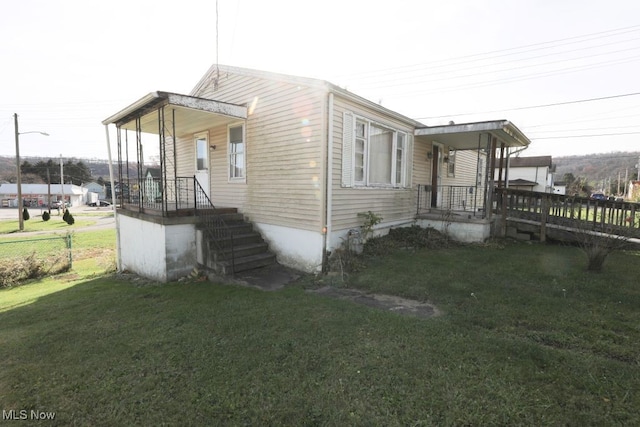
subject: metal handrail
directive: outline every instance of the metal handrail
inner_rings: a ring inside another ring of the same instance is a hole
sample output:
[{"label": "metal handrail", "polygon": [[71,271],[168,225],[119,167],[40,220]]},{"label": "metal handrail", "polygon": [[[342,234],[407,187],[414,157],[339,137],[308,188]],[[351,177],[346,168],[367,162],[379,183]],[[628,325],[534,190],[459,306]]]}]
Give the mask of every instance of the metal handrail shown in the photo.
[{"label": "metal handrail", "polygon": [[196,215],[202,218],[202,222],[212,241],[218,250],[218,254],[227,261],[227,250],[230,250],[231,260],[231,273],[235,274],[235,254],[234,235],[230,228],[220,214],[216,213],[215,207],[195,176],[193,177],[194,199],[194,208]]},{"label": "metal handrail", "polygon": [[484,203],[483,196],[475,186],[437,185],[434,192],[434,186],[430,185],[419,184],[417,187],[417,194],[416,201],[417,208],[416,212],[418,215],[424,212],[429,212],[433,209],[439,209],[456,212],[466,212],[475,215],[481,212],[484,216]]}]

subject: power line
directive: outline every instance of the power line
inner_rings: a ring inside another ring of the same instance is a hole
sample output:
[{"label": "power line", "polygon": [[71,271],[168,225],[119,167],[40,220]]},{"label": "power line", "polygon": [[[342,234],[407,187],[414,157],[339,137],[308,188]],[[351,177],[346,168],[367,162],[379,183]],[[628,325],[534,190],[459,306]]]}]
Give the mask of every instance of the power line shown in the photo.
[{"label": "power line", "polygon": [[414,97],[417,95],[424,95],[451,92],[493,86],[502,84],[547,77],[598,68],[623,64],[636,61],[640,59],[640,55],[623,60],[602,62],[590,65],[586,65],[542,72],[519,76],[492,80],[476,83],[471,83],[464,85],[457,85],[431,90],[417,92],[415,91],[407,92],[393,96],[394,95],[387,96],[390,98],[399,98]]},{"label": "power line", "polygon": [[[360,90],[387,88],[429,83],[434,83],[444,81],[469,78],[474,78],[489,74],[492,75],[526,69],[538,68],[564,63],[579,61],[600,56],[608,56],[617,53],[632,51],[638,51],[637,47],[604,52],[572,58],[566,58],[540,63],[518,65],[507,68],[497,69],[491,69],[484,71],[478,71],[479,69],[517,62],[529,61],[538,57],[520,59],[493,64],[479,65],[460,68],[453,70],[445,70],[434,73],[428,71],[428,76],[420,80],[399,79],[397,76],[389,81],[389,84],[380,84],[380,82],[371,82],[370,84],[361,86],[353,86]],[[583,65],[576,67],[568,67],[545,71],[549,73],[568,71],[575,69],[585,68],[596,65],[604,65],[617,63],[622,60],[638,58],[638,55],[629,57]],[[474,72],[465,74],[452,75],[452,73],[465,70],[474,70]],[[567,52],[560,52],[539,56],[539,57],[563,54]],[[432,78],[439,75],[444,75],[444,77]]]},{"label": "power line", "polygon": [[578,135],[563,136],[547,137],[537,137],[539,138],[532,137],[529,139],[534,140],[555,139],[559,139],[582,138],[596,137],[611,136],[616,136],[631,135],[640,134],[640,132],[626,132],[622,133],[618,133],[600,134]]},{"label": "power line", "polygon": [[[638,31],[640,25],[633,25],[635,26],[624,27],[616,29],[559,39],[515,47],[462,56],[437,61],[398,67],[393,67],[380,70],[362,72],[349,74],[337,75],[337,77],[361,77],[367,75],[372,75],[381,74],[385,75],[392,74],[397,75],[398,70],[427,66],[439,63],[451,63],[443,66],[457,65],[461,63],[477,61],[477,59],[470,60],[469,58],[476,58],[485,56],[489,59],[505,56],[530,52],[537,50],[546,49],[549,47],[541,48],[539,46],[554,44],[560,46],[584,42],[591,40],[617,36],[623,34]],[[530,49],[523,52],[518,52],[507,54],[503,53],[530,48],[539,47],[535,49]],[[580,41],[574,41],[567,43],[561,43],[568,41],[578,39],[585,39]],[[488,56],[494,54],[502,54],[495,56]]]},{"label": "power line", "polygon": [[536,133],[534,134],[543,133],[553,133],[562,132],[593,131],[602,130],[615,129],[636,128],[640,127],[640,123],[639,125],[619,126],[604,127],[594,128],[570,129],[563,130],[561,129],[557,130],[537,131],[528,131],[527,134]]},{"label": "power line", "polygon": [[468,115],[502,112],[511,111],[515,111],[539,108],[544,108],[565,105],[606,100],[640,95],[640,92],[634,92],[632,93],[622,94],[602,97],[592,98],[570,101],[521,107],[517,107],[505,109],[485,111],[483,112],[473,112],[426,117],[416,118],[414,120],[425,120],[430,119],[445,118]]}]

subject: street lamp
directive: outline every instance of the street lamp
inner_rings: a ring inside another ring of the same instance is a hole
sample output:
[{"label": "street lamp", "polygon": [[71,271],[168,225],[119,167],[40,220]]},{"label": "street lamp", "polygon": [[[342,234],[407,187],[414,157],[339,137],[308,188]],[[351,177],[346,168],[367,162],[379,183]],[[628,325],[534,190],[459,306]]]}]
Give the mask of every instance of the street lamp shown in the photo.
[{"label": "street lamp", "polygon": [[38,133],[45,136],[50,136],[47,132],[35,131],[19,132],[18,121],[18,115],[14,112],[15,137],[16,153],[17,175],[17,188],[18,206],[19,226],[19,230],[24,231],[23,207],[21,185],[21,169],[20,165],[19,144],[19,135],[24,134],[34,133]]}]

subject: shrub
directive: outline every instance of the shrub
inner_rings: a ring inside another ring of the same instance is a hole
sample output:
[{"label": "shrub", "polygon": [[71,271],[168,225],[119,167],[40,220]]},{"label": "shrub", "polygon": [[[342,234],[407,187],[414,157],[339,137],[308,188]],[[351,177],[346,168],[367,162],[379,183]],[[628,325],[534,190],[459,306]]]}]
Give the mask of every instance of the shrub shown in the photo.
[{"label": "shrub", "polygon": [[414,225],[413,226],[390,229],[388,235],[369,239],[364,246],[364,255],[376,256],[386,255],[398,249],[405,248],[415,249],[428,248],[433,249],[450,247],[455,244],[446,235],[431,227],[425,228]]},{"label": "shrub", "polygon": [[45,211],[42,215],[43,222],[44,220],[45,222],[49,220],[50,219],[50,215],[49,212]]},{"label": "shrub", "polygon": [[75,221],[73,216],[67,209],[65,212],[65,216],[63,216],[63,218],[67,224],[72,225],[73,225]]},{"label": "shrub", "polygon": [[23,258],[12,258],[0,260],[0,288],[6,287],[10,287],[19,283],[19,282],[44,275],[44,267],[42,262],[35,257],[35,253]]},{"label": "shrub", "polygon": [[63,215],[62,219],[66,222],[68,222],[67,220],[69,215],[71,214],[69,213],[68,209],[65,209]]},{"label": "shrub", "polygon": [[30,215],[27,208],[24,208],[23,210],[22,217],[23,215],[23,220],[26,221],[30,219]]}]

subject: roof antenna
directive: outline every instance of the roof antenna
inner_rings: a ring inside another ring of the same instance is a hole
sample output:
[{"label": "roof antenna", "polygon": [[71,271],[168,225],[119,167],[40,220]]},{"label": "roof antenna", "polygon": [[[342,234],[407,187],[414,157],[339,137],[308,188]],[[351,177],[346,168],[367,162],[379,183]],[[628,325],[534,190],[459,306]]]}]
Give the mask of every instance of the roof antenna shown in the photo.
[{"label": "roof antenna", "polygon": [[218,89],[220,74],[219,65],[219,35],[218,30],[219,32],[218,19],[218,0],[216,0],[216,63],[216,67],[215,76],[213,79],[214,92],[215,91],[219,90]]}]

